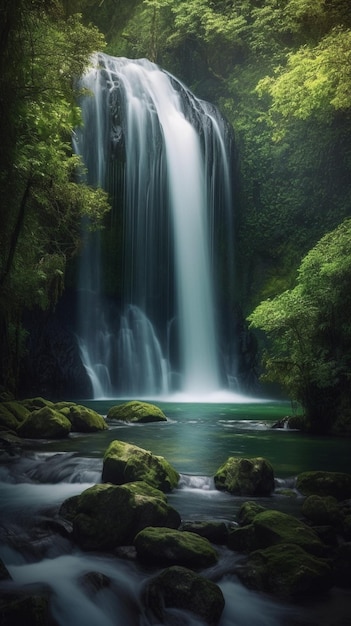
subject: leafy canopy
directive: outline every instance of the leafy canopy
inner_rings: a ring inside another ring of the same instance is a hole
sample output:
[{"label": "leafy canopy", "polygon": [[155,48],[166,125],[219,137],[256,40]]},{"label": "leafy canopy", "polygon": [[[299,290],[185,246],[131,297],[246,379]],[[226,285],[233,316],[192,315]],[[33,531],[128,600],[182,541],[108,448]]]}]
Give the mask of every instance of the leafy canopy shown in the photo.
[{"label": "leafy canopy", "polygon": [[351,217],[333,231],[324,236],[304,258],[299,267],[296,286],[271,299],[262,302],[249,316],[250,327],[262,330],[266,333],[270,341],[264,357],[266,372],[265,379],[279,382],[294,400],[301,402],[311,423],[319,423],[321,430],[330,426],[330,421],[337,418],[340,405],[346,398],[350,407],[350,393],[349,382],[351,374],[351,326],[349,315],[351,304]]}]

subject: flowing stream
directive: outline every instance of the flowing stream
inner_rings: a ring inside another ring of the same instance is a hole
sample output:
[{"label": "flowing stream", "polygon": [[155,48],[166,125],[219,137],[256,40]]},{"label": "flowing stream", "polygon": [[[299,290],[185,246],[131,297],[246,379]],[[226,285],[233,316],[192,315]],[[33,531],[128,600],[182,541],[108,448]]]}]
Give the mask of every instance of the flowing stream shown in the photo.
[{"label": "flowing stream", "polygon": [[[238,510],[244,499],[214,490],[213,475],[220,464],[230,455],[254,456],[260,454],[270,460],[274,468],[277,486],[293,487],[295,474],[305,470],[318,469],[349,471],[349,442],[345,440],[306,437],[297,432],[271,429],[272,422],[287,413],[289,404],[267,403],[248,404],[161,404],[168,417],[167,422],[141,425],[127,425],[112,423],[109,430],[94,434],[75,434],[62,441],[26,441],[22,451],[10,454],[3,451],[0,456],[0,555],[14,580],[0,584],[0,592],[42,585],[50,591],[50,612],[58,626],[152,626],[142,604],[142,591],[146,582],[160,571],[157,567],[112,554],[84,552],[77,548],[58,515],[59,507],[64,500],[101,481],[102,459],[109,442],[114,439],[129,441],[166,457],[182,475],[179,485],[168,497],[169,503],[179,511],[183,521],[211,519],[233,524]],[[242,556],[218,545],[219,564],[200,573],[218,582],[223,592],[226,604],[219,626],[326,626],[345,625],[350,614],[351,604],[349,592],[335,588],[323,598],[293,605],[247,589],[239,581],[234,572]],[[261,504],[298,515],[301,499],[275,494],[269,498],[257,499]],[[170,611],[165,622],[166,626],[207,626],[190,614]],[[104,414],[115,401],[90,403],[94,408]],[[109,584],[93,585],[97,575]]]},{"label": "flowing stream", "polygon": [[[95,65],[82,79],[82,87],[89,93],[81,100],[83,127],[77,130],[74,145],[86,165],[88,183],[104,187],[109,193],[113,205],[109,236],[92,236],[82,256],[80,279],[80,322],[78,330],[82,358],[92,383],[95,397],[112,396],[164,396],[175,391],[185,394],[199,395],[230,387],[235,378],[235,345],[227,338],[232,334],[224,326],[218,293],[221,289],[220,274],[226,278],[225,297],[228,304],[234,283],[233,238],[233,139],[231,130],[215,107],[198,99],[175,78],[147,60],[132,60],[100,54],[95,58]],[[112,307],[103,294],[116,288],[122,295],[118,310]],[[115,267],[109,257],[108,246],[124,251]],[[120,274],[124,282],[117,289]]]}]

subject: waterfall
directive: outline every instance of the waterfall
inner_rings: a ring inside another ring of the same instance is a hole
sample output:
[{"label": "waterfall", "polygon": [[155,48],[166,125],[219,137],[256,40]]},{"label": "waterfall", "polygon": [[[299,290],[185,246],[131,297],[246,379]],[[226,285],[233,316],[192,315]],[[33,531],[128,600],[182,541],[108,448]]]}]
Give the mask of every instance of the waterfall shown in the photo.
[{"label": "waterfall", "polygon": [[[86,94],[81,99],[83,126],[77,130],[74,144],[86,167],[88,184],[101,186],[108,191],[112,205],[110,222],[102,233],[90,235],[81,259],[80,284],[80,322],[78,330],[82,359],[91,379],[95,396],[145,396],[166,395],[175,391],[191,394],[202,394],[214,392],[226,386],[230,375],[222,369],[227,356],[222,354],[223,338],[220,333],[219,274],[225,275],[229,293],[233,279],[233,230],[231,178],[232,137],[229,128],[215,107],[198,99],[174,77],[149,61],[110,57],[100,53],[81,81]],[[217,251],[218,245],[226,250],[219,260]]]}]

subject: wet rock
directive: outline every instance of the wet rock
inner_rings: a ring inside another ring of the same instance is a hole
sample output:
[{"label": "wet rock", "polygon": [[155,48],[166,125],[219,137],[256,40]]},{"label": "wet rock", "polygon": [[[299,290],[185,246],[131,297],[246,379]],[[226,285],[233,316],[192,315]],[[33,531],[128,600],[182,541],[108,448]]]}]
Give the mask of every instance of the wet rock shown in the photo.
[{"label": "wet rock", "polygon": [[299,492],[306,496],[312,495],[327,496],[332,496],[340,501],[351,498],[351,475],[346,473],[338,472],[316,471],[310,471],[299,474],[296,481],[296,487]]},{"label": "wet rock", "polygon": [[279,544],[294,544],[315,555],[324,555],[326,552],[326,548],[314,530],[293,516],[277,511],[271,510],[267,510],[256,515],[251,523],[245,526],[232,530],[229,535],[228,542],[228,546],[233,550],[241,552],[247,552]]},{"label": "wet rock", "polygon": [[263,506],[254,501],[248,501],[243,503],[239,509],[237,516],[237,520],[240,526],[243,526],[251,523],[257,514],[262,512],[266,510]]},{"label": "wet rock", "polygon": [[18,429],[18,436],[23,437],[37,439],[60,439],[68,436],[71,430],[71,423],[66,417],[59,412],[48,406],[46,406],[32,412],[31,412]]},{"label": "wet rock", "polygon": [[0,403],[0,431],[10,431],[14,433],[16,432],[20,422],[18,420],[10,410],[6,407],[5,403]]},{"label": "wet rock", "polygon": [[48,595],[44,592],[34,592],[14,591],[10,592],[2,593],[0,599],[0,610],[1,626],[14,626],[18,625],[33,626],[49,626],[52,622],[49,615],[49,604]]},{"label": "wet rock", "polygon": [[246,563],[237,572],[242,582],[249,587],[254,589],[275,594],[281,597],[292,599],[303,598],[309,598],[313,595],[322,595],[331,588],[333,581],[332,570],[327,561],[313,556],[297,545],[287,544],[281,544],[251,553]]},{"label": "wet rock", "polygon": [[105,452],[103,463],[102,480],[105,482],[110,482],[114,484],[122,484],[141,480],[162,491],[169,492],[178,485],[179,475],[164,457],[154,455],[150,452],[137,446],[120,441],[114,439]]},{"label": "wet rock", "polygon": [[96,432],[108,429],[105,419],[98,413],[92,409],[72,403],[59,409],[60,405],[54,407],[59,410],[71,423],[72,427],[72,432],[81,432],[83,433]]},{"label": "wet rock", "polygon": [[274,473],[271,464],[265,459],[261,457],[251,458],[229,457],[225,463],[218,469],[214,477],[215,487],[220,490],[225,490],[233,494],[259,496],[270,495],[274,489]]},{"label": "wet rock", "polygon": [[90,593],[94,594],[102,589],[107,588],[111,585],[111,581],[109,577],[104,574],[100,572],[89,572],[85,574],[81,579],[81,583],[88,589]]},{"label": "wet rock", "polygon": [[193,533],[161,527],[162,528],[147,527],[136,535],[134,542],[137,552],[138,558],[151,563],[174,564],[182,565],[194,569],[205,568],[210,566],[217,562],[218,557],[216,552],[208,540]]},{"label": "wet rock", "polygon": [[134,423],[143,423],[163,421],[167,421],[166,416],[160,408],[150,403],[138,401],[129,401],[129,402],[111,407],[107,415],[107,420],[114,419]]},{"label": "wet rock", "polygon": [[212,543],[216,544],[223,545],[227,543],[228,535],[228,530],[227,526],[224,522],[206,521],[190,521],[182,523],[180,530],[194,533],[209,540]]},{"label": "wet rock", "polygon": [[78,496],[69,499],[60,507],[60,515],[67,517],[73,523],[73,539],[85,550],[110,550],[119,546],[132,544],[135,535],[147,526],[168,526],[172,528],[178,528],[180,524],[180,517],[176,510],[169,506],[163,493],[142,482],[119,486],[108,484],[95,485],[84,491]]},{"label": "wet rock", "polygon": [[304,501],[302,507],[302,513],[308,520],[317,525],[329,525],[340,526],[342,517],[338,504],[338,501],[332,496],[328,496],[310,495]]},{"label": "wet rock", "polygon": [[179,566],[173,566],[164,570],[155,578],[148,582],[143,595],[145,604],[149,612],[153,614],[158,622],[166,623],[166,619],[167,609],[172,608],[180,609],[194,614],[211,626],[216,626],[219,622],[225,603],[221,589],[214,583],[186,568]]}]

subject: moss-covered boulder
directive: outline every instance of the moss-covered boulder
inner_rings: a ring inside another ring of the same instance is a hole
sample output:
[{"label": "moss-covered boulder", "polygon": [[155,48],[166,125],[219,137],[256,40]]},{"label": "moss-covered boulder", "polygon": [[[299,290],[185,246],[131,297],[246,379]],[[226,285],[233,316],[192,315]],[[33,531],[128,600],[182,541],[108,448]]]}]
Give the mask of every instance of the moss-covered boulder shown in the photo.
[{"label": "moss-covered boulder", "polygon": [[244,495],[261,496],[270,495],[274,489],[274,473],[271,464],[265,459],[261,457],[251,458],[229,457],[224,464],[221,465],[214,476],[215,485],[217,489],[227,491],[233,494]]},{"label": "moss-covered boulder", "polygon": [[241,506],[238,511],[237,516],[237,520],[240,526],[244,526],[250,524],[258,513],[265,512],[266,508],[254,501],[245,501]]},{"label": "moss-covered boulder", "polygon": [[46,406],[40,409],[35,410],[28,415],[26,419],[22,422],[17,431],[18,435],[22,437],[37,439],[60,439],[68,436],[71,430],[71,423],[64,415],[50,407]]},{"label": "moss-covered boulder", "polygon": [[19,425],[19,422],[15,416],[9,410],[4,403],[0,403],[0,431],[9,431],[16,432]]},{"label": "moss-covered boulder", "polygon": [[147,610],[153,614],[160,623],[166,623],[167,609],[174,608],[190,612],[211,626],[217,626],[223,611],[225,603],[221,589],[216,584],[191,570],[180,566],[171,566],[147,583],[142,596]]},{"label": "moss-covered boulder", "polygon": [[24,399],[21,402],[25,408],[26,407],[30,412],[45,407],[49,407],[54,408],[54,402],[51,401],[40,396],[37,397]]},{"label": "moss-covered boulder", "polygon": [[186,566],[192,569],[205,568],[210,566],[217,562],[218,556],[216,552],[208,540],[193,533],[167,528],[163,528],[147,527],[135,536],[134,543],[138,557],[143,561],[170,565],[174,564]]},{"label": "moss-covered boulder", "polygon": [[19,424],[20,423],[27,417],[30,412],[29,409],[26,408],[22,402],[14,400],[10,401],[8,401],[3,403],[3,404],[11,413],[15,417]]},{"label": "moss-covered boulder", "polygon": [[312,495],[327,496],[332,496],[340,501],[351,498],[351,475],[346,473],[338,472],[316,471],[309,471],[300,474],[297,476],[296,485],[297,490],[302,494],[306,496]]},{"label": "moss-covered boulder", "polygon": [[342,517],[338,502],[333,496],[326,496],[310,495],[304,501],[302,507],[302,515],[315,525],[321,526],[326,525],[338,526],[341,525]]},{"label": "moss-covered boulder", "polygon": [[95,485],[82,493],[64,502],[60,510],[61,515],[73,522],[73,537],[80,547],[89,550],[109,550],[119,546],[131,544],[136,534],[149,525],[178,528],[181,520],[177,511],[168,505],[164,494],[145,483],[140,482],[119,486],[108,484]]},{"label": "moss-covered boulder", "polygon": [[313,595],[323,595],[330,589],[333,583],[332,569],[327,561],[311,555],[302,548],[295,544],[281,544],[251,553],[246,563],[241,567],[237,573],[242,582],[249,587],[258,590],[275,594],[281,597],[290,599],[309,598]]},{"label": "moss-covered boulder", "polygon": [[178,485],[179,475],[164,457],[155,455],[148,451],[134,445],[117,440],[113,440],[105,452],[103,462],[102,481],[117,484],[123,484],[129,482],[142,480],[156,488],[165,492],[169,492]]},{"label": "moss-covered boulder", "polygon": [[181,524],[181,530],[194,533],[209,540],[210,542],[215,544],[222,545],[226,544],[228,539],[228,528],[225,522],[209,521],[188,521]]},{"label": "moss-covered boulder", "polygon": [[125,403],[111,407],[107,415],[107,420],[112,419],[134,423],[147,423],[152,422],[167,421],[166,416],[160,408],[150,403],[138,401],[130,401]]},{"label": "moss-covered boulder", "polygon": [[279,511],[267,510],[256,514],[252,522],[245,526],[234,529],[229,533],[228,546],[235,551],[244,552],[249,552],[274,545],[289,543],[299,546],[308,552],[317,555],[324,555],[326,552],[326,547],[312,528],[295,517]]},{"label": "moss-covered boulder", "polygon": [[55,404],[55,408],[59,410],[71,423],[72,427],[72,432],[79,432],[83,433],[96,432],[108,429],[108,427],[103,416],[92,409],[72,403],[71,405],[65,406],[58,408]]}]

